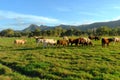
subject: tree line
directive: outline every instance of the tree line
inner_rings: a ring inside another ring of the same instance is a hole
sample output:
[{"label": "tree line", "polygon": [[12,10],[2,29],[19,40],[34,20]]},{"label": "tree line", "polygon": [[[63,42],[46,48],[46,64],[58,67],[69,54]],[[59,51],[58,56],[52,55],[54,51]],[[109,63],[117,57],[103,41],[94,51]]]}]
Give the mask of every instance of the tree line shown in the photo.
[{"label": "tree line", "polygon": [[61,27],[55,27],[54,29],[46,30],[40,30],[40,28],[38,28],[33,31],[15,31],[12,29],[7,29],[0,31],[0,36],[3,37],[20,37],[24,36],[28,37],[39,36],[56,36],[54,37],[63,36],[75,36],[88,35],[92,35],[103,36],[107,35],[105,36],[120,36],[120,27],[115,28],[111,28],[107,26],[102,26],[98,28],[96,28],[85,30],[81,30],[73,28],[68,29],[64,29]]}]

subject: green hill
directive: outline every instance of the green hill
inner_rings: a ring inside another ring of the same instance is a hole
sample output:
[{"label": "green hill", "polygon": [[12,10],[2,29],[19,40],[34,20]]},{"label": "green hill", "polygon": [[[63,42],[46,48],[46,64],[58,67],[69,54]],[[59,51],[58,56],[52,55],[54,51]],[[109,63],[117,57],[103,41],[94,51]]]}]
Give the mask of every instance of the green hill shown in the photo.
[{"label": "green hill", "polygon": [[32,31],[38,28],[40,28],[40,30],[48,30],[52,29],[56,27],[62,27],[64,29],[68,29],[73,28],[83,30],[91,29],[96,28],[98,28],[102,26],[107,26],[112,28],[119,27],[120,25],[120,20],[118,20],[114,21],[102,22],[98,22],[90,24],[86,24],[77,26],[71,25],[64,25],[52,26],[40,25],[40,26],[33,24],[32,24],[23,30],[24,31]]}]

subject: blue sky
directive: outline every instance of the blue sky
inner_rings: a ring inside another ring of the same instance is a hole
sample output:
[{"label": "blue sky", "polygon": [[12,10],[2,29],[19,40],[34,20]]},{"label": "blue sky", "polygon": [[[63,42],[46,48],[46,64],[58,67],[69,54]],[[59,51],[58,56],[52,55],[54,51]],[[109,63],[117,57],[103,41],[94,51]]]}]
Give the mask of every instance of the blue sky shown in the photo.
[{"label": "blue sky", "polygon": [[9,28],[16,30],[21,30],[27,27],[31,24],[44,25],[49,25],[51,26],[63,24],[72,25],[90,24],[91,23],[98,22],[111,21],[120,19],[120,0],[0,0],[0,30],[6,29]]}]

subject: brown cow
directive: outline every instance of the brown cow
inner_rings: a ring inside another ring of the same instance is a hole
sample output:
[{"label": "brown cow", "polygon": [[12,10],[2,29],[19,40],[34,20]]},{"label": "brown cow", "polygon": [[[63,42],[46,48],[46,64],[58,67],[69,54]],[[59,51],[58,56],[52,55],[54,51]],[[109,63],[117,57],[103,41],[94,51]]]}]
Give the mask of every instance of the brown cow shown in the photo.
[{"label": "brown cow", "polygon": [[68,40],[57,40],[57,45],[58,45],[61,46],[59,45],[67,46],[69,42]]},{"label": "brown cow", "polygon": [[84,44],[85,42],[86,41],[82,38],[78,38],[74,39],[70,38],[69,41],[69,42],[72,46],[74,43],[77,47],[79,44]]},{"label": "brown cow", "polygon": [[101,39],[102,45],[102,47],[105,47],[105,43],[108,47],[109,45],[109,43],[115,40],[112,38],[103,38]]},{"label": "brown cow", "polygon": [[78,45],[79,43],[79,38],[75,39],[70,38],[69,41],[69,42],[72,46],[73,44]]},{"label": "brown cow", "polygon": [[90,39],[88,38],[78,38],[76,39],[69,39],[69,43],[72,45],[73,44],[77,45],[82,44],[82,46],[85,45],[92,45],[92,43]]}]

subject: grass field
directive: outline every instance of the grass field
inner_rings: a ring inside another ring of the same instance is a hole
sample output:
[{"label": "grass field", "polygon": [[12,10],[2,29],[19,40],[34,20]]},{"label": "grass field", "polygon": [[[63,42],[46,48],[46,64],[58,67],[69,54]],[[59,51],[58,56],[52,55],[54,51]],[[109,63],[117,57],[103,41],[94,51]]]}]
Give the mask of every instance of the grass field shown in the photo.
[{"label": "grass field", "polygon": [[75,46],[63,47],[55,48],[57,47],[47,48],[42,48],[41,44],[38,46],[36,46],[35,40],[32,38],[27,38],[27,43],[24,45],[17,45],[13,44],[13,42],[15,38],[0,38],[0,80],[39,80],[43,79],[52,80],[77,80],[120,80],[120,42],[114,45],[111,42],[109,47],[102,48],[101,45],[101,41],[94,41],[93,39],[94,46],[81,46],[77,47]]}]

